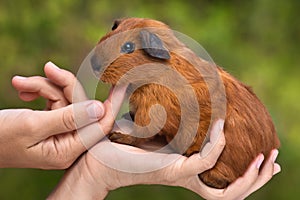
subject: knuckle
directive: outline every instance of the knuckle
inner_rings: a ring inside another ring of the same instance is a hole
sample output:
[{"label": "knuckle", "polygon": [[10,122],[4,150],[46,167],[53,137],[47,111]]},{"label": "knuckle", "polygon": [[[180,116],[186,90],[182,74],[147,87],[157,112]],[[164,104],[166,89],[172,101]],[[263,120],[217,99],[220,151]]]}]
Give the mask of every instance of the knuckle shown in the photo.
[{"label": "knuckle", "polygon": [[76,124],[74,115],[72,114],[74,113],[72,113],[67,110],[65,112],[64,110],[62,117],[62,121],[64,125],[67,130],[74,130],[76,129],[76,125],[74,124]]},{"label": "knuckle", "polygon": [[202,160],[202,165],[204,169],[210,169],[214,167],[216,163],[217,160],[212,160],[208,158]]},{"label": "knuckle", "polygon": [[67,77],[67,81],[70,83],[74,83],[78,80],[77,79],[73,73],[68,72],[66,73]]}]

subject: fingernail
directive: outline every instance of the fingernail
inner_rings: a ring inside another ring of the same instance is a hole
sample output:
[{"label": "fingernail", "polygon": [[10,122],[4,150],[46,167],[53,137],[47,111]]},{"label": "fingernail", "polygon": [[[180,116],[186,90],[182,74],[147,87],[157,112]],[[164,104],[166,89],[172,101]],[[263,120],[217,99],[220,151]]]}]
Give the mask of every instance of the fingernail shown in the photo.
[{"label": "fingernail", "polygon": [[224,126],[224,121],[225,120],[221,119],[217,121],[219,127],[219,131],[223,130]]},{"label": "fingernail", "polygon": [[274,170],[273,175],[275,175],[279,173],[280,171],[281,173],[281,166],[279,164],[275,163],[274,166]]},{"label": "fingernail", "polygon": [[273,157],[272,156],[272,161],[274,164],[276,160],[279,153],[279,151],[278,150],[274,150]]},{"label": "fingernail", "polygon": [[24,80],[28,78],[27,77],[19,76],[14,76],[14,78],[16,78],[20,80]]},{"label": "fingernail", "polygon": [[258,169],[259,169],[264,160],[264,156],[262,154],[257,162],[256,167]]},{"label": "fingernail", "polygon": [[56,69],[59,70],[61,69],[52,62],[50,61],[45,64],[51,66],[51,67]]},{"label": "fingernail", "polygon": [[211,143],[213,141],[218,141],[216,140],[220,137],[219,136],[221,133],[224,127],[224,120],[222,119],[220,119],[216,121],[210,133],[210,139]]},{"label": "fingernail", "polygon": [[87,108],[87,110],[88,114],[91,119],[97,119],[101,118],[104,114],[104,109],[103,105],[97,102],[92,102],[94,103],[90,103]]}]

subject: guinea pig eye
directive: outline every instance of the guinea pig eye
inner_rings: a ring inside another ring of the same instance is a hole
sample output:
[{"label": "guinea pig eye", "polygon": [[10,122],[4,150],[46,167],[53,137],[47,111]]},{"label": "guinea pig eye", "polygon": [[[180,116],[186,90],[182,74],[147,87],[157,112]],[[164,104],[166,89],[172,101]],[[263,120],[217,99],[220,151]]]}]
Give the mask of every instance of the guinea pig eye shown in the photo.
[{"label": "guinea pig eye", "polygon": [[135,49],[135,44],[132,42],[126,42],[121,48],[121,52],[124,53],[128,53],[126,54],[132,53]]}]

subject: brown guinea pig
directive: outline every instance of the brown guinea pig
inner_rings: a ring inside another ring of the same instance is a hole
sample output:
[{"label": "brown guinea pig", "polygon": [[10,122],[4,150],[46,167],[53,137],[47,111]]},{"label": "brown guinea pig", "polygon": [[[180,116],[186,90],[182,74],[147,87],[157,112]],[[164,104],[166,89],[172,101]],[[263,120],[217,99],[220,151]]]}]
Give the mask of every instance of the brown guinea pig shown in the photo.
[{"label": "brown guinea pig", "polygon": [[[91,61],[92,68],[102,81],[115,85],[119,83],[129,83],[132,90],[129,102],[131,115],[137,127],[147,127],[147,129],[136,129],[136,134],[143,137],[113,133],[109,136],[112,141],[133,145],[139,145],[150,140],[154,140],[157,136],[162,137],[168,142],[175,151],[187,156],[200,151],[201,146],[214,121],[220,118],[225,118],[224,129],[226,145],[215,166],[211,169],[199,174],[199,178],[207,185],[216,188],[225,188],[236,179],[242,176],[253,159],[261,152],[268,157],[271,150],[279,147],[280,143],[270,116],[266,109],[250,88],[239,81],[219,67],[199,57],[177,38],[171,29],[163,23],[155,20],[138,18],[128,18],[115,21],[111,31],[101,39],[95,48]],[[153,109],[157,105],[164,107],[164,112],[160,108]]]}]

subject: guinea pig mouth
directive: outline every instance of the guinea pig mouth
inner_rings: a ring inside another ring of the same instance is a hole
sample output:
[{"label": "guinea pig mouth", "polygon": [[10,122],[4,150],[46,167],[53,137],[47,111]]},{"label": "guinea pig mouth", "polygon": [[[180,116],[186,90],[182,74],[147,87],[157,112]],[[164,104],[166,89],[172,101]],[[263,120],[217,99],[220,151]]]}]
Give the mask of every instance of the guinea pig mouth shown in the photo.
[{"label": "guinea pig mouth", "polygon": [[132,94],[134,92],[134,88],[133,83],[125,81],[123,81],[115,80],[115,78],[107,77],[104,75],[100,76],[98,76],[101,81],[102,82],[106,84],[112,85],[111,86],[111,88],[121,87],[123,86],[127,86],[126,91],[127,94]]},{"label": "guinea pig mouth", "polygon": [[103,73],[97,76],[99,80],[101,80],[103,83],[113,85],[111,86],[116,86],[131,85],[132,83],[132,81],[131,81],[126,78],[120,78],[118,74],[111,73],[110,71],[104,71]]}]

